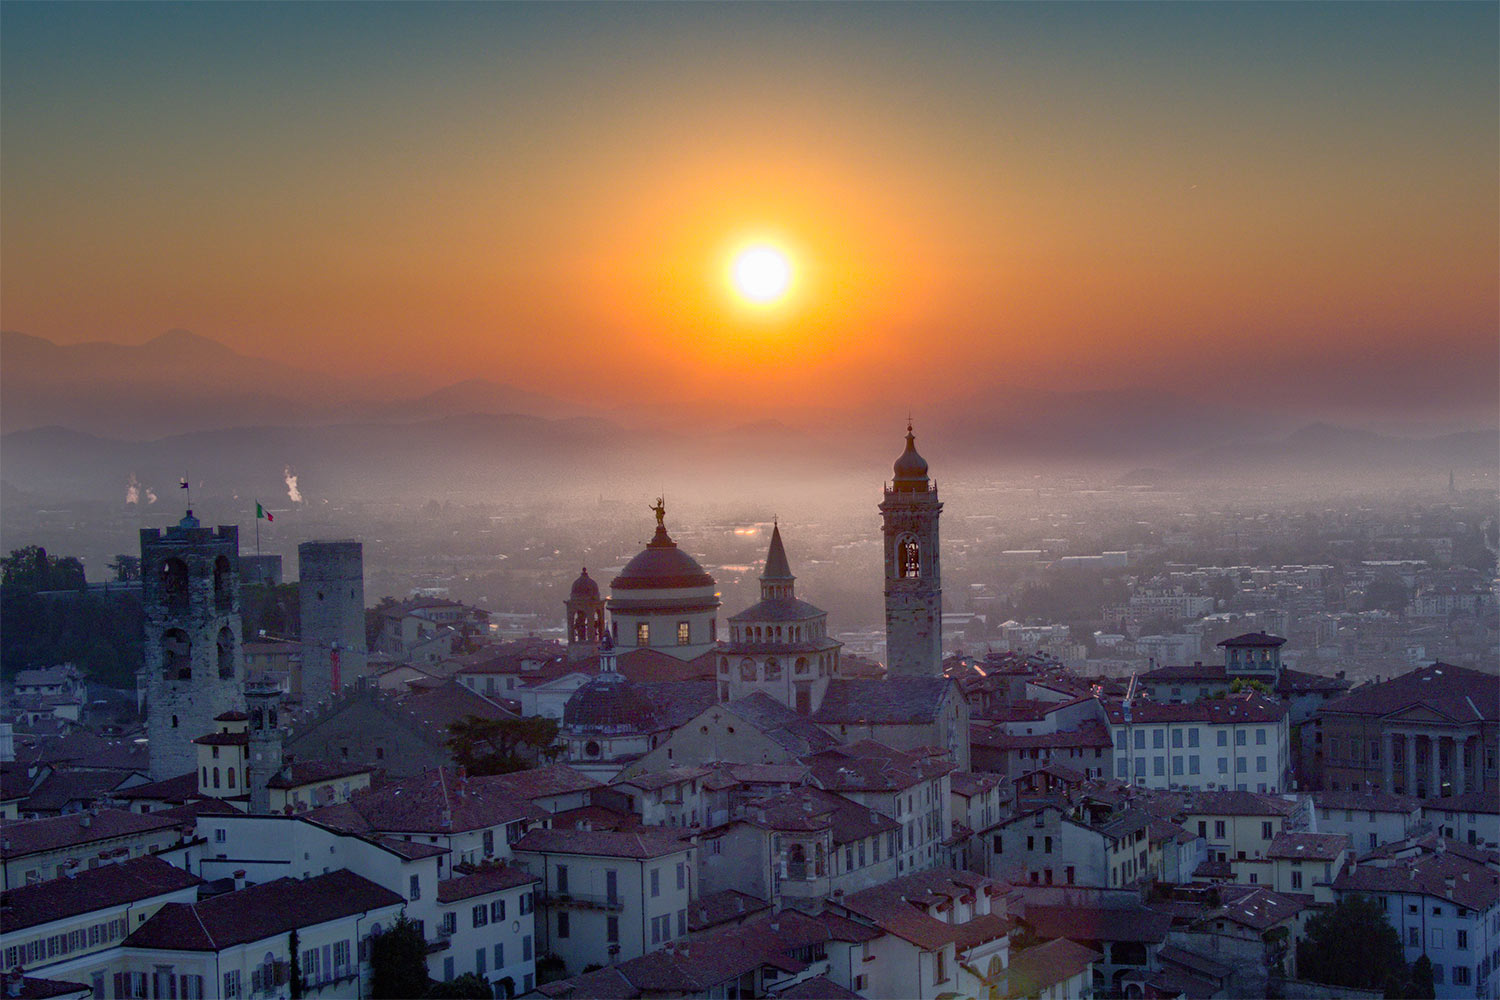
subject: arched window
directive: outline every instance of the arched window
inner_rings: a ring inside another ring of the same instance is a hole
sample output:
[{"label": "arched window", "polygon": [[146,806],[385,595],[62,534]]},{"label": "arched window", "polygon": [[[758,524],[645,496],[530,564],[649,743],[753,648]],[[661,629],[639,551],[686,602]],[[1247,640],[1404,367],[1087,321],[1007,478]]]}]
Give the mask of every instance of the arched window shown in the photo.
[{"label": "arched window", "polygon": [[163,560],[159,568],[159,581],[162,598],[170,609],[177,611],[185,610],[189,603],[188,569],[186,563],[181,558],[171,557]]},{"label": "arched window", "polygon": [[576,642],[582,642],[586,641],[587,635],[587,615],[585,611],[580,610],[575,613],[573,623],[571,641]]},{"label": "arched window", "polygon": [[740,676],[743,681],[753,681],[757,680],[757,672],[754,660],[748,657],[744,657],[740,662]]},{"label": "arched window", "polygon": [[212,787],[216,789],[220,787],[220,770],[217,766],[212,769]]},{"label": "arched window", "polygon": [[820,843],[815,846],[815,875],[820,877],[825,874],[826,856],[826,852],[823,845]]},{"label": "arched window", "polygon": [[227,627],[223,627],[219,632],[217,642],[217,654],[218,676],[222,679],[231,679],[235,677],[234,639],[232,631]]},{"label": "arched window", "polygon": [[191,680],[191,643],[186,632],[178,628],[172,628],[165,631],[162,638],[162,653],[163,677],[167,680]]},{"label": "arched window", "polygon": [[719,668],[719,672],[723,675],[727,675],[729,673],[730,665],[727,657],[721,657]]},{"label": "arched window", "polygon": [[897,576],[902,579],[915,578],[921,575],[921,565],[920,546],[916,538],[911,535],[903,535],[897,542]]},{"label": "arched window", "polygon": [[236,770],[233,766],[226,769],[227,773],[227,786],[230,788],[236,788]]},{"label": "arched window", "polygon": [[224,555],[220,555],[215,559],[213,580],[215,607],[220,610],[227,610],[232,607],[233,599],[232,574],[229,558]]},{"label": "arched window", "polygon": [[795,662],[794,670],[796,674],[806,674],[809,670],[808,660],[804,657],[799,657]]},{"label": "arched window", "polygon": [[765,679],[769,681],[780,680],[782,672],[780,662],[774,657],[767,659],[765,663]]}]

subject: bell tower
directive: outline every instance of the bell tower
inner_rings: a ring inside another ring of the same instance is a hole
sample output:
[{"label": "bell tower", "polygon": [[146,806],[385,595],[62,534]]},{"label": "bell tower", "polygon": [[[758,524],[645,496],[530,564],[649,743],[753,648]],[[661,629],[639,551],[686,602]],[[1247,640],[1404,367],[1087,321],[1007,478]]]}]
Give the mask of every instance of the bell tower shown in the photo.
[{"label": "bell tower", "polygon": [[237,526],[203,527],[189,510],[177,525],[165,529],[140,530],[144,636],[144,668],[148,703],[147,732],[152,780],[167,779],[197,770],[197,748],[192,741],[217,729],[214,719],[222,713],[243,710],[243,662]]},{"label": "bell tower", "polygon": [[894,464],[894,476],[879,507],[883,522],[888,676],[941,676],[942,662],[940,546],[938,525],[942,507],[935,483],[928,480],[928,464],[915,450],[915,439],[909,422],[905,449]]},{"label": "bell tower", "polygon": [[594,655],[605,633],[605,605],[596,582],[589,575],[585,566],[580,575],[572,585],[569,598],[565,602],[567,629],[567,651],[570,661]]},{"label": "bell tower", "polygon": [[253,815],[264,815],[270,813],[269,794],[269,783],[282,768],[284,736],[278,716],[282,691],[275,682],[261,680],[248,683],[244,692],[249,716],[248,757],[246,779],[250,797],[249,812]]}]

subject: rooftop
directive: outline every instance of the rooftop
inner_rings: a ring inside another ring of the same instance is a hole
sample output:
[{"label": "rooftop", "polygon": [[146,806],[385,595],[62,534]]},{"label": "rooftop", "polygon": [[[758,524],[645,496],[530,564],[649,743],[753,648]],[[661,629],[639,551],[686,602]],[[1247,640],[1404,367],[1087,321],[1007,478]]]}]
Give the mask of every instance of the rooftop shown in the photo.
[{"label": "rooftop", "polygon": [[23,886],[0,893],[0,921],[8,933],[102,909],[139,902],[201,884],[201,879],[156,857],[147,856],[78,871],[75,875]]}]

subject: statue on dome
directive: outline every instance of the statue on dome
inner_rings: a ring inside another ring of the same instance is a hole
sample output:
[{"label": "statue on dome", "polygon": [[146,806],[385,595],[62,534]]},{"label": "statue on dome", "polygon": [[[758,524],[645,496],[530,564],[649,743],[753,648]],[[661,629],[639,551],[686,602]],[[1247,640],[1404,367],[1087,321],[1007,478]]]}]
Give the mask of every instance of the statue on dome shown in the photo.
[{"label": "statue on dome", "polygon": [[657,522],[658,528],[664,529],[665,506],[663,497],[658,497],[655,505],[648,507],[655,513]]}]

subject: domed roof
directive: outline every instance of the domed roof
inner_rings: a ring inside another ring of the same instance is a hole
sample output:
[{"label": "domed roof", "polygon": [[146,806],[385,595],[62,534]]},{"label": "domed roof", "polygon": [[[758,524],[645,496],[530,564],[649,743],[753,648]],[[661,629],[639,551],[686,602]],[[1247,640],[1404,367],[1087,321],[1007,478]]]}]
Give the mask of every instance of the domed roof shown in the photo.
[{"label": "domed roof", "polygon": [[894,482],[899,483],[926,483],[928,476],[928,464],[915,449],[915,440],[911,425],[909,423],[906,438],[906,448],[894,463]]},{"label": "domed roof", "polygon": [[570,593],[570,599],[577,600],[597,600],[600,596],[598,584],[589,575],[585,566],[579,577],[573,582]]},{"label": "domed roof", "polygon": [[563,725],[572,729],[597,731],[602,733],[651,732],[661,728],[649,699],[636,685],[618,673],[604,673],[590,680],[574,692],[564,705]]},{"label": "domed roof", "polygon": [[657,528],[654,536],[645,549],[630,560],[610,585],[613,590],[671,589],[715,586],[715,580],[692,557],[678,549],[675,542],[668,535],[664,525],[664,505],[659,502],[654,509],[657,514]]}]

